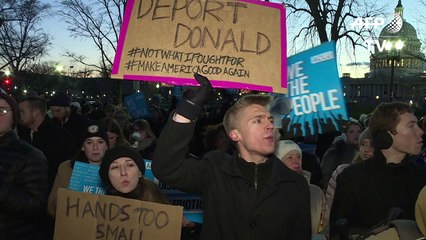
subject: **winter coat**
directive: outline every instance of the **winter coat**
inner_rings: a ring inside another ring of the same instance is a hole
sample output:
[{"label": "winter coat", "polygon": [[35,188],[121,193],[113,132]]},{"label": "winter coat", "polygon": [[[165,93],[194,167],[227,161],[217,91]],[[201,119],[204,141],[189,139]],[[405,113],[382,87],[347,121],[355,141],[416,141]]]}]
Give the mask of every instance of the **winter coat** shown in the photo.
[{"label": "winter coat", "polygon": [[74,139],[70,132],[69,132],[62,127],[58,126],[52,122],[52,120],[46,117],[44,121],[40,125],[37,131],[33,132],[33,136],[31,140],[31,130],[27,128],[22,128],[19,133],[19,137],[30,144],[43,152],[48,162],[49,178],[49,190],[51,189],[59,166],[62,162],[72,158],[75,154],[75,150],[74,146],[75,144]]},{"label": "winter coat", "polygon": [[41,224],[46,205],[48,190],[48,176],[47,161],[42,152],[33,147],[24,141],[20,140],[15,132],[12,131],[0,137],[0,239],[5,240],[13,240],[17,239],[22,240],[37,240],[41,239]]},{"label": "winter coat", "polygon": [[[195,122],[185,124],[169,121],[166,125],[159,139],[152,163],[152,169],[156,177],[171,186],[190,193],[202,194],[204,206],[204,223],[200,239],[240,240],[260,239],[277,240],[306,240],[311,238],[311,230],[309,189],[306,180],[300,175],[286,167],[278,158],[272,156],[263,164],[258,165],[250,164],[239,158],[237,154],[229,155],[222,151],[212,151],[208,153],[199,161],[192,158],[185,158],[195,127]],[[253,179],[249,179],[241,172],[252,172]],[[267,168],[271,171],[257,175],[257,171],[261,172],[263,168]],[[255,188],[259,182],[260,190]]]},{"label": "winter coat", "polygon": [[68,160],[60,164],[54,182],[53,186],[48,198],[48,204],[47,208],[48,214],[52,216],[53,217],[55,217],[56,213],[57,199],[58,188],[64,188],[68,189],[70,180],[71,178],[73,168],[72,165],[72,160]]},{"label": "winter coat", "polygon": [[323,233],[324,229],[328,227],[328,221],[329,209],[325,202],[325,200],[323,192],[318,186],[311,184],[309,184],[310,194],[310,200],[312,233]]},{"label": "winter coat", "polygon": [[79,151],[82,145],[83,138],[84,134],[87,130],[86,128],[90,122],[90,120],[84,116],[72,111],[70,115],[67,119],[66,122],[62,124],[58,119],[54,118],[52,120],[54,123],[65,128],[66,129],[73,135],[74,139],[74,148],[73,152],[75,153]]},{"label": "winter coat", "polygon": [[344,164],[348,164],[353,160],[357,146],[356,144],[347,144],[342,138],[333,143],[324,155],[321,161],[321,169],[323,174],[323,178],[321,182],[322,189],[326,189],[332,174],[339,165]]},{"label": "winter coat", "polygon": [[358,231],[363,231],[374,226],[387,217],[389,210],[393,207],[397,207],[405,211],[406,217],[408,219],[414,220],[414,208],[417,197],[420,191],[426,184],[426,168],[417,166],[406,157],[400,164],[390,163],[386,163],[385,157],[380,151],[376,151],[374,157],[359,163],[350,166],[337,176],[337,184],[331,211],[331,224],[341,218],[347,218],[352,229],[358,229]]},{"label": "winter coat", "polygon": [[331,209],[334,197],[336,186],[337,183],[336,182],[337,177],[343,170],[349,166],[351,165],[349,164],[341,164],[343,165],[339,165],[333,173],[332,176],[329,181],[328,185],[326,189],[325,195],[325,199],[327,206]]},{"label": "winter coat", "polygon": [[152,160],[152,157],[156,147],[156,142],[157,140],[153,138],[146,138],[141,141],[138,141],[137,146],[136,148],[144,159]]}]

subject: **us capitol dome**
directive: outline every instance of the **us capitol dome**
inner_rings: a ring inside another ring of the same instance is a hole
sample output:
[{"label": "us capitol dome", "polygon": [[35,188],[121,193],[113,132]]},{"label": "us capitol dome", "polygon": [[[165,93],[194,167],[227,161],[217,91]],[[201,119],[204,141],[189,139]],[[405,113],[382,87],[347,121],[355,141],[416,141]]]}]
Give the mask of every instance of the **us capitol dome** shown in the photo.
[{"label": "us capitol dome", "polygon": [[[417,32],[413,26],[404,19],[403,12],[404,9],[400,0],[399,0],[395,10],[395,15],[391,22],[384,27],[380,33],[379,37],[380,47],[387,42],[394,43],[399,40],[405,44],[399,52],[395,50],[386,51],[388,50],[380,51],[377,45],[375,45],[373,53],[370,58],[370,70],[372,77],[389,76],[390,74],[391,62],[390,58],[397,57],[397,61],[395,61],[395,78],[401,78],[421,75],[424,69],[423,64],[424,54],[420,52],[421,43],[417,35]],[[399,25],[396,19],[400,20]]]},{"label": "us capitol dome", "polygon": [[[400,0],[399,0],[394,13],[390,18],[385,20],[386,25],[382,29],[378,38],[379,46],[375,44],[370,57],[370,71],[366,73],[364,78],[351,78],[349,74],[343,75],[342,82],[346,101],[358,103],[363,102],[375,104],[380,102],[395,101],[409,102],[411,104],[422,106],[426,109],[426,87],[425,56],[421,51],[421,43],[418,37],[416,29],[404,19],[404,9]],[[399,40],[403,42],[403,46],[401,50],[392,49],[388,50],[384,48],[385,44],[392,43],[395,47],[395,43]],[[392,65],[394,75],[392,79],[391,77]],[[393,98],[389,93],[393,91]],[[391,78],[393,81],[392,88],[391,87]]]}]

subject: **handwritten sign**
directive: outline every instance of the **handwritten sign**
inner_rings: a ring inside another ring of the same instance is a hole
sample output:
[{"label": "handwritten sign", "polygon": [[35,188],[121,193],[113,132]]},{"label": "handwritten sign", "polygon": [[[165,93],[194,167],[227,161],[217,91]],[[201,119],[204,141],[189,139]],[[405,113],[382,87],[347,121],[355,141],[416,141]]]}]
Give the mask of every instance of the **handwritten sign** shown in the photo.
[{"label": "handwritten sign", "polygon": [[328,42],[316,47],[288,58],[288,92],[291,99],[292,109],[289,116],[283,123],[283,128],[292,133],[295,137],[316,135],[317,134],[338,130],[340,125],[348,119],[341,83],[338,74],[336,58],[336,47],[335,42]]},{"label": "handwritten sign", "polygon": [[188,220],[192,222],[203,223],[204,214],[203,207],[203,203],[201,197],[202,196],[191,194],[186,193],[172,187],[158,180],[153,174],[151,169],[151,165],[152,161],[144,159],[146,170],[144,174],[144,177],[158,184],[161,192],[166,195],[171,204],[175,205],[184,206],[183,214]]},{"label": "handwritten sign", "polygon": [[74,166],[70,180],[69,189],[76,191],[93,193],[98,194],[105,194],[105,190],[101,179],[99,175],[99,165],[89,164],[84,162],[76,161]]},{"label": "handwritten sign", "polygon": [[255,0],[196,0],[192,1],[174,0],[128,0],[126,7],[125,16],[120,35],[112,71],[112,77],[135,80],[154,81],[177,85],[198,85],[193,78],[193,73],[199,73],[209,77],[214,87],[249,89],[261,91],[285,93],[287,88],[286,33],[285,9],[283,4],[272,3]]},{"label": "handwritten sign", "polygon": [[105,239],[120,239],[137,240],[164,239],[179,240],[182,221],[182,207],[176,206],[166,205],[123,198],[114,196],[100,195],[78,192],[63,189],[59,189],[58,194],[58,206],[56,214],[56,219],[54,239],[59,240],[65,240],[84,239],[88,240]]}]

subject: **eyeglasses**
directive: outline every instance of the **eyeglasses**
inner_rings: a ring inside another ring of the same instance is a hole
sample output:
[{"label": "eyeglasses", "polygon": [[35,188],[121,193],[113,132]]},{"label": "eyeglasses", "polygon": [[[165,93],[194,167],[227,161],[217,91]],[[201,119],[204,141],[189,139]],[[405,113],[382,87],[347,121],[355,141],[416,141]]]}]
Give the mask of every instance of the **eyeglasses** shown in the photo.
[{"label": "eyeglasses", "polygon": [[8,107],[0,107],[0,115],[5,115],[6,114],[10,111],[12,111],[12,108]]}]

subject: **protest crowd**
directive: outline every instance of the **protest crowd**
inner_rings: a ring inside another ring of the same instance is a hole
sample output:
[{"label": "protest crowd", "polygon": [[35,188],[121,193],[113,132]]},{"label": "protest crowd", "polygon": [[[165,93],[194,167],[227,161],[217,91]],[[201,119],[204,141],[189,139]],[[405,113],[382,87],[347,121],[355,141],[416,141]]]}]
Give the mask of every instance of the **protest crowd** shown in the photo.
[{"label": "protest crowd", "polygon": [[[315,129],[310,136],[303,136],[300,125],[291,125],[286,118],[272,116],[270,109],[282,107],[269,94],[257,93],[231,96],[219,109],[207,109],[207,105],[215,101],[212,97],[214,90],[206,77],[195,74],[199,87],[188,89],[174,106],[158,95],[147,100],[149,115],[143,118],[133,118],[124,105],[98,104],[96,108],[86,111],[69,96],[61,92],[49,98],[34,94],[15,98],[2,91],[0,95],[0,240],[53,239],[57,219],[58,191],[69,188],[73,169],[79,161],[99,166],[99,177],[104,184],[106,195],[170,205],[174,204],[156,183],[145,177],[147,170],[145,161],[150,160],[154,176],[162,182],[185,193],[199,195],[203,202],[203,222],[195,222],[182,215],[180,239],[289,239],[293,240],[326,239],[426,239],[426,158],[423,143],[426,119],[414,115],[413,110],[408,104],[398,102],[382,103],[372,112],[348,119],[335,118],[331,123],[326,119],[317,119]],[[282,116],[289,113],[282,109]],[[282,121],[281,128],[275,125]]]}]

